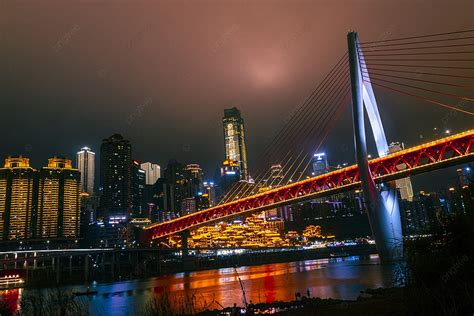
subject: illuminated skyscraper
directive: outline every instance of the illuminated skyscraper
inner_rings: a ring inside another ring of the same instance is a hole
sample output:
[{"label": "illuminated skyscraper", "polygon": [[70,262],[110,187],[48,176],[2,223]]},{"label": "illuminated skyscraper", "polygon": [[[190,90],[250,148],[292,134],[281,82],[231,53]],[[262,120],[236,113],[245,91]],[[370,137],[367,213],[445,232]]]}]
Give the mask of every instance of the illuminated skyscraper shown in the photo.
[{"label": "illuminated skyscraper", "polygon": [[150,162],[146,162],[141,164],[141,169],[145,171],[146,177],[146,184],[149,185],[153,185],[161,176],[161,169],[159,165]]},{"label": "illuminated skyscraper", "polygon": [[185,215],[190,214],[196,212],[196,200],[193,196],[193,198],[184,198],[181,202],[181,215]]},{"label": "illuminated skyscraper", "polygon": [[226,159],[222,164],[221,168],[220,181],[219,185],[221,190],[223,194],[224,193],[230,188],[232,184],[240,180],[240,170],[239,163],[236,161],[228,160]]},{"label": "illuminated skyscraper", "polygon": [[34,200],[34,190],[35,170],[29,166],[29,158],[19,157],[8,157],[5,161],[4,168],[0,168],[0,238],[4,240],[15,240],[28,238],[32,237],[32,220]]},{"label": "illuminated skyscraper", "polygon": [[271,177],[269,180],[268,185],[274,187],[280,186],[283,179],[282,167],[280,164],[276,164],[271,166]]},{"label": "illuminated skyscraper", "polygon": [[168,213],[173,217],[180,215],[182,203],[182,200],[187,197],[187,179],[185,170],[184,165],[173,159],[168,162],[168,164],[164,172],[165,177],[163,184],[163,210]]},{"label": "illuminated skyscraper", "polygon": [[80,174],[79,170],[72,167],[72,161],[64,158],[55,157],[49,159],[47,167],[43,167],[39,173],[38,196],[38,211],[36,219],[36,238],[55,238],[59,237],[74,238],[79,236],[80,214]]},{"label": "illuminated skyscraper", "polygon": [[247,180],[248,178],[247,158],[245,141],[244,122],[240,112],[237,108],[233,107],[233,108],[224,110],[223,124],[224,130],[225,150],[226,160],[236,161],[239,165],[239,174],[241,180]]},{"label": "illuminated skyscraper", "polygon": [[203,182],[204,190],[203,196],[208,199],[209,208],[210,207],[212,207],[216,205],[216,192],[214,182]]},{"label": "illuminated skyscraper", "polygon": [[91,151],[91,149],[87,147],[83,147],[77,154],[77,168],[81,174],[80,186],[81,192],[85,192],[89,194],[93,194],[94,190],[95,161],[95,153]]},{"label": "illuminated skyscraper", "polygon": [[329,168],[327,160],[327,156],[323,153],[315,153],[313,157],[313,175],[316,176],[324,174],[328,172]]},{"label": "illuminated skyscraper", "polygon": [[134,218],[142,217],[146,217],[144,203],[144,194],[146,179],[146,172],[140,168],[140,163],[134,159],[132,162],[132,214]]},{"label": "illuminated skyscraper", "polygon": [[185,166],[186,177],[188,182],[188,191],[186,195],[188,197],[195,197],[200,193],[202,194],[204,188],[203,185],[203,172],[199,164],[189,164]]},{"label": "illuminated skyscraper", "polygon": [[[399,190],[402,199],[405,200],[409,201],[413,201],[413,192],[412,185],[410,177],[406,177],[401,179],[395,180],[397,189]],[[392,142],[389,146],[389,154],[394,153],[400,151],[404,149],[404,145],[402,142],[401,144],[397,142]],[[398,170],[402,170],[406,168],[406,164],[402,163],[396,167],[400,169]]]},{"label": "illuminated skyscraper", "polygon": [[132,181],[131,170],[132,162],[131,155],[131,145],[129,141],[124,139],[120,134],[115,134],[110,137],[103,140],[100,153],[101,157],[100,162],[100,200],[101,216],[107,216],[113,214],[129,214],[132,202]]}]

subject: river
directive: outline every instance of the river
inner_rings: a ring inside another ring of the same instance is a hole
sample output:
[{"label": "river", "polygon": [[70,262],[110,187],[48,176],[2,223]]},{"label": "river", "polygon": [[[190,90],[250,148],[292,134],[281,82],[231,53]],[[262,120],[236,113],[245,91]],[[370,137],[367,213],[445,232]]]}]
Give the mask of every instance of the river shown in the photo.
[{"label": "river", "polygon": [[[179,306],[188,305],[189,301],[194,297],[196,309],[201,309],[205,307],[213,309],[235,304],[243,306],[243,294],[239,279],[240,277],[248,303],[271,302],[277,300],[294,300],[297,292],[307,296],[308,290],[311,297],[346,299],[356,299],[361,290],[368,288],[388,287],[393,285],[394,275],[394,266],[381,265],[377,254],[368,256],[355,256],[340,258],[322,259],[239,267],[237,271],[233,268],[226,268],[175,274],[146,279],[97,284],[92,284],[91,289],[98,291],[97,295],[84,296],[76,298],[84,304],[88,305],[91,315],[138,315],[153,298],[162,298],[164,292],[171,305]],[[69,286],[61,289],[73,291],[86,291],[86,286]],[[19,290],[19,296],[26,294],[28,290]],[[9,291],[10,296],[15,292]],[[5,298],[5,292],[1,293]]]}]

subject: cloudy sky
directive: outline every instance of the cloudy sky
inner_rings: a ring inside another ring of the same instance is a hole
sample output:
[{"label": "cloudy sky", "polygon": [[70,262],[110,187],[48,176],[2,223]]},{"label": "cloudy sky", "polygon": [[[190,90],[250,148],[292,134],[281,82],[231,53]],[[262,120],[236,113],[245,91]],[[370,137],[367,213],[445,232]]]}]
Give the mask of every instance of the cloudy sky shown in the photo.
[{"label": "cloudy sky", "polygon": [[[120,133],[132,142],[133,154],[136,159],[164,164],[172,157],[186,163],[199,162],[209,177],[224,157],[222,123],[223,109],[234,106],[240,108],[245,119],[250,166],[254,165],[260,151],[283,125],[294,108],[301,104],[346,50],[346,35],[349,30],[356,30],[363,41],[367,41],[469,29],[474,29],[474,1],[383,1],[379,0],[341,1],[122,1],[35,1],[1,0],[0,5],[0,73],[1,108],[0,121],[0,157],[22,154],[31,157],[35,168],[44,165],[48,157],[55,155],[73,157],[81,146],[88,145],[98,152],[101,140],[115,133]],[[461,115],[446,117],[449,111],[430,104],[415,102],[375,89],[389,141],[397,140],[412,145],[430,137],[434,126],[459,131],[473,127],[472,117]],[[350,131],[350,111],[346,111],[336,132],[325,147],[331,155],[332,164],[354,160],[352,151],[340,150],[342,144],[353,146]]]}]

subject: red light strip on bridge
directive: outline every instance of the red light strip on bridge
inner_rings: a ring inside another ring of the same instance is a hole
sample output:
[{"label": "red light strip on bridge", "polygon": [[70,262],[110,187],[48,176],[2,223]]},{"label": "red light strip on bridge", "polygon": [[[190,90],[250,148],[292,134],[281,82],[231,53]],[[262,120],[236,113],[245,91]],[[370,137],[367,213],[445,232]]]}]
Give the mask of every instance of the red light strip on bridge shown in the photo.
[{"label": "red light strip on bridge", "polygon": [[[151,225],[144,229],[147,239],[155,239],[171,235],[203,225],[245,214],[256,212],[313,198],[355,188],[360,184],[357,164],[342,169],[270,190],[198,212],[174,219],[170,221]],[[474,160],[474,129],[465,132],[401,151],[369,161],[369,165],[374,179],[378,182],[389,181],[424,172]]]}]

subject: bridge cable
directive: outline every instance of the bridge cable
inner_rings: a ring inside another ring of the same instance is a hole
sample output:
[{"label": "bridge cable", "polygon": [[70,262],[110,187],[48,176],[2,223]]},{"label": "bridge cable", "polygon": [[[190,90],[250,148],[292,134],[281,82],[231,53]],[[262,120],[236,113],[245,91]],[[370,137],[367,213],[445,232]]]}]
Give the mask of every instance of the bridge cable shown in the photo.
[{"label": "bridge cable", "polygon": [[[302,118],[307,116],[308,110],[312,110],[311,103],[311,99],[318,93],[320,89],[326,81],[326,79],[331,77],[338,69],[342,63],[342,62],[347,61],[347,51],[339,60],[323,80],[323,81],[311,94],[305,101],[296,111],[291,117],[287,124],[281,129],[277,135],[261,154],[261,158],[267,156],[269,151],[273,150],[276,144],[281,144],[281,140],[284,136],[288,134],[288,131],[292,132],[294,127],[300,125],[299,122]],[[244,185],[242,181],[234,184],[234,188],[228,191],[225,195],[233,196],[235,191]],[[265,163],[262,159],[258,159],[258,161],[263,161],[258,168],[261,169]],[[223,200],[225,203],[228,199],[224,198]]]},{"label": "bridge cable", "polygon": [[[318,152],[320,147],[325,141],[329,133],[332,131],[335,124],[339,119],[344,109],[347,104],[347,97],[350,91],[350,84],[347,88],[345,93],[341,94],[340,101],[336,107],[336,110],[333,116],[331,116],[331,120],[327,123],[324,129],[322,134],[320,134],[319,141],[316,147],[310,151],[306,153],[302,160],[300,162],[296,169],[291,178],[299,171],[300,175],[296,181],[300,181],[303,176],[304,176],[307,169],[313,159],[313,153]],[[301,165],[306,162],[302,170],[300,170]]]},{"label": "bridge cable", "polygon": [[370,74],[376,74],[372,72],[371,73],[372,70],[379,71],[394,72],[411,74],[420,75],[439,76],[443,77],[447,77],[463,79],[474,79],[474,77],[470,76],[463,76],[451,74],[434,73],[415,71],[399,70],[383,68],[373,68],[365,66],[364,67],[364,68],[366,72],[370,71],[369,73]]},{"label": "bridge cable", "polygon": [[[302,124],[303,130],[306,130],[306,126],[309,124],[313,123],[313,127],[318,126],[322,118],[322,115],[327,112],[328,107],[326,107],[326,110],[320,111],[317,112],[318,116],[317,115],[318,119],[317,118],[316,122],[314,118],[307,118],[305,122]],[[267,169],[267,171],[257,184],[253,189],[256,188],[258,189],[258,185],[265,181],[268,174],[272,170]],[[292,153],[292,155],[289,160],[285,162],[281,162],[279,163],[283,163],[282,170],[284,170],[289,162],[291,162],[292,158],[293,156],[294,158],[294,150],[290,150],[287,152]],[[333,90],[333,95],[337,94],[337,89],[333,88],[338,86],[331,83],[330,87],[331,86],[330,90]],[[304,140],[307,140],[308,131],[306,131],[306,133],[305,137],[300,137]],[[348,76],[343,73],[342,73],[345,76],[339,76],[339,82],[342,80],[340,79]],[[294,144],[294,143],[290,146],[293,148],[297,148],[299,147]],[[326,92],[322,94],[325,95],[324,99],[327,99],[327,90]],[[244,195],[249,192],[250,187],[245,193],[244,191]],[[324,102],[323,105],[330,105],[326,103],[328,102]],[[319,102],[321,105],[321,100]]]},{"label": "bridge cable", "polygon": [[470,29],[468,30],[456,31],[440,33],[435,33],[431,34],[423,35],[408,37],[389,39],[382,40],[376,41],[364,42],[360,42],[360,44],[371,44],[375,43],[388,42],[404,40],[421,38],[434,37],[449,35],[459,34],[466,33],[470,33],[474,32],[474,29]]},{"label": "bridge cable", "polygon": [[[344,105],[348,103],[348,101],[350,94],[349,94],[351,90],[349,89],[346,93],[344,97],[339,106],[340,108],[333,120],[332,126],[326,132],[323,138],[316,148],[311,152],[318,152],[320,147],[324,142],[327,136],[334,126],[336,122],[338,122],[341,116]],[[309,166],[313,160],[313,156],[312,158],[311,154],[300,176],[296,181],[300,181],[301,177],[306,171]]]},{"label": "bridge cable", "polygon": [[[328,99],[324,102],[328,105],[325,110],[323,114],[317,122],[315,122],[307,132],[307,136],[303,142],[299,146],[294,148],[301,148],[297,156],[295,157],[296,152],[289,160],[285,162],[282,168],[283,176],[279,177],[280,179],[277,184],[277,186],[281,185],[285,180],[292,170],[298,171],[293,167],[297,164],[300,158],[301,154],[305,152],[308,145],[313,142],[313,138],[315,138],[314,130],[318,128],[321,132],[321,127],[325,126],[327,123],[333,116],[337,110],[330,106],[335,102],[333,96],[337,96],[343,85],[344,84],[339,84],[336,89],[334,94],[330,97],[332,99],[326,98]],[[272,186],[278,178],[273,178],[269,186]],[[287,181],[292,181],[292,176],[290,176]],[[319,134],[316,134],[316,138],[320,139],[319,138]],[[347,81],[344,85],[348,85]]]},{"label": "bridge cable", "polygon": [[406,77],[402,76],[389,75],[387,74],[369,71],[363,69],[362,71],[363,75],[368,74],[369,74],[372,79],[372,76],[378,76],[386,78],[392,78],[408,80],[426,83],[431,83],[446,86],[464,89],[469,90],[474,90],[474,86],[468,86],[460,85],[452,83],[443,82],[428,80],[413,78]]},{"label": "bridge cable", "polygon": [[[320,104],[326,105],[325,110],[319,111],[317,113],[317,121],[313,118],[307,118],[303,125],[303,130],[306,130],[306,126],[309,124],[313,124],[313,130],[315,126],[320,126],[320,122],[323,117],[324,113],[327,113],[329,103],[323,100],[319,100]],[[292,153],[291,157],[284,162],[279,163],[283,163],[282,170],[286,170],[287,164],[291,162],[294,156],[294,149],[287,152]],[[257,184],[257,185],[251,189],[258,189],[258,187],[262,182],[266,181],[267,174],[272,172],[268,168],[267,171]],[[332,84],[330,90],[333,90],[332,95],[336,95],[338,91],[337,85]],[[310,134],[312,129],[305,133],[304,137],[300,137],[303,139],[303,142],[306,142],[308,138],[308,134]],[[299,146],[293,143],[291,146],[293,148],[299,148]],[[244,197],[251,188],[250,186],[244,193]],[[324,94],[326,100],[328,97],[326,91]],[[339,76],[339,82],[341,78],[348,77],[346,76]],[[272,182],[270,185],[273,185],[273,180]]]},{"label": "bridge cable", "polygon": [[387,47],[399,46],[410,45],[415,45],[429,43],[435,43],[453,41],[463,41],[467,40],[474,39],[474,36],[471,36],[467,37],[456,38],[440,39],[434,40],[420,41],[401,43],[384,44],[378,45],[366,45],[361,43],[358,48],[368,49],[372,48]]},{"label": "bridge cable", "polygon": [[[381,81],[386,83],[390,83],[402,86],[429,92],[458,99],[473,102],[474,100],[474,99],[450,93],[442,92],[411,85],[384,79],[375,78],[371,76],[369,80]],[[366,77],[364,76],[364,78],[368,78]]]},{"label": "bridge cable", "polygon": [[[302,144],[301,149],[297,156],[290,160],[289,160],[283,169],[286,169],[286,172],[280,180],[277,185],[281,185],[285,180],[288,174],[293,170],[295,170],[291,176],[286,181],[287,183],[293,181],[292,177],[295,175],[293,174],[299,170],[297,168],[293,169],[294,165],[299,161],[301,155],[305,152],[308,145],[313,142],[314,134],[313,136],[313,131],[318,128],[320,133],[316,134],[318,140],[322,130],[319,128],[326,125],[328,121],[330,121],[333,116],[337,111],[337,108],[331,107],[332,111],[326,112],[323,123],[317,122],[317,124],[313,124],[311,129],[307,133],[313,137],[309,138]],[[335,90],[335,93],[331,97],[331,99],[327,99],[326,102],[327,105],[331,105],[337,102],[337,97],[341,95],[340,92],[344,86],[350,87],[348,80],[343,84],[339,84]],[[288,167],[285,167],[290,163],[292,164]],[[346,80],[350,77],[347,75]],[[336,99],[332,98],[336,95]],[[270,184],[273,185],[273,182]]]},{"label": "bridge cable", "polygon": [[[313,113],[315,112],[315,108],[310,106],[314,101],[315,93],[311,93],[313,94],[307,99],[303,105],[305,107],[304,111],[302,115],[298,116],[298,112],[295,114],[287,125],[291,125],[290,133],[287,133],[281,136],[275,138],[277,145],[277,149],[285,147],[286,143],[292,140],[291,136],[288,140],[288,136],[291,134],[294,134],[295,130],[293,128],[296,124],[296,130],[302,126],[300,122],[302,118],[307,118],[308,109]],[[335,67],[329,74],[328,74],[323,82],[319,86],[314,92],[317,92],[316,96],[321,93],[322,89],[324,89],[327,84],[328,80],[325,80],[331,77],[334,77],[335,73],[334,74]],[[348,62],[347,59],[343,59],[346,57],[346,53],[338,64],[338,68],[342,65],[346,65],[340,62],[344,61]],[[258,180],[261,174],[259,174],[256,179]],[[231,198],[236,195],[235,194],[231,194]],[[274,151],[270,154],[275,154],[275,150]],[[338,73],[340,73],[340,69],[337,70]],[[312,114],[309,116],[311,117],[314,115]],[[297,120],[293,120],[294,117]],[[290,124],[296,123],[293,125]],[[272,147],[272,149],[276,149]]]},{"label": "bridge cable", "polygon": [[460,47],[474,46],[474,43],[467,43],[463,44],[442,45],[429,46],[413,47],[394,48],[384,49],[375,49],[360,47],[359,45],[358,49],[363,49],[364,53],[381,52],[402,51],[418,50],[425,49],[449,48]]},{"label": "bridge cable", "polygon": [[471,115],[474,115],[474,112],[472,112],[454,107],[454,106],[436,101],[436,100],[406,92],[391,87],[376,83],[377,82],[371,82],[367,80],[364,80],[364,81],[372,84],[401,94],[414,97],[418,99],[420,99],[430,103],[434,104],[457,111],[463,113]]}]

